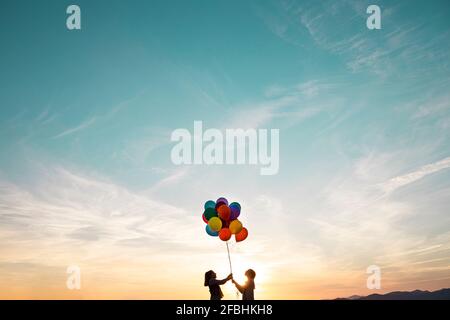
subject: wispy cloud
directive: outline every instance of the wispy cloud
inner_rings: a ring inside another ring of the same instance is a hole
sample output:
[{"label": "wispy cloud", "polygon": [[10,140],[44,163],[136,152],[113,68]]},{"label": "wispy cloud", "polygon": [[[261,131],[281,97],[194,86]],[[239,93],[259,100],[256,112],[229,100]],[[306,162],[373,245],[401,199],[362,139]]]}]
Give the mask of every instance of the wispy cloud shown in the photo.
[{"label": "wispy cloud", "polygon": [[[259,7],[258,11],[264,22],[272,32],[283,40],[293,44],[293,39],[311,40],[318,47],[332,54],[337,55],[343,58],[348,69],[353,72],[367,72],[376,74],[382,77],[395,76],[399,68],[413,63],[419,68],[402,68],[403,76],[414,74],[420,70],[422,77],[432,70],[436,72],[443,72],[442,67],[448,68],[445,63],[438,63],[449,58],[449,47],[448,42],[450,30],[441,28],[432,32],[439,33],[432,38],[427,37],[426,33],[432,28],[428,22],[420,18],[412,23],[400,18],[404,12],[403,6],[409,5],[406,1],[399,4],[382,6],[382,19],[390,19],[389,31],[381,30],[374,37],[374,32],[365,28],[366,7],[361,1],[343,1],[338,3],[334,1],[326,1],[317,6],[312,2],[298,3],[283,1],[270,8]],[[355,28],[355,22],[360,24],[360,28]],[[440,12],[436,11],[434,15],[439,16]]]},{"label": "wispy cloud", "polygon": [[[203,287],[197,283],[204,269],[213,267],[221,274],[228,272],[227,265],[218,262],[226,258],[225,247],[218,252],[222,242],[216,238],[209,238],[204,231],[204,226],[197,209],[192,212],[153,199],[146,193],[133,192],[106,180],[72,171],[59,167],[45,168],[36,173],[39,178],[31,185],[16,184],[4,179],[0,180],[0,247],[2,251],[0,280],[4,283],[15,287],[22,297],[36,297],[20,288],[35,286],[56,289],[59,297],[76,297],[77,294],[64,289],[66,278],[65,271],[68,265],[77,264],[82,268],[83,288],[81,294],[85,297],[123,297],[123,290],[142,290],[143,285],[158,289],[148,291],[144,296],[136,294],[130,298],[163,298],[168,287],[175,288],[174,277],[183,277],[183,286],[189,288],[191,292],[178,292],[174,297],[202,297]],[[300,259],[305,272],[312,272],[317,264],[317,248],[305,244],[298,253],[292,254],[290,247],[291,239],[282,235],[285,222],[282,203],[274,198],[262,195],[246,203],[246,213],[257,212],[268,224],[260,225],[248,221],[252,234],[252,244],[231,245],[235,269],[239,278],[249,264],[258,269],[258,279],[269,284],[273,281],[269,278],[281,265]],[[278,233],[278,244],[284,243],[279,249],[268,257],[267,252],[273,245],[269,240],[272,232]],[[164,184],[176,182],[184,173],[179,172],[160,182]],[[260,288],[260,296],[278,296],[276,292],[266,292]],[[116,284],[115,290],[103,293],[101,288],[110,288],[111,281]],[[180,265],[183,265],[183,273],[179,275]],[[235,293],[227,287],[226,292]],[[35,276],[29,276],[30,269]],[[41,298],[46,295],[36,294]]]},{"label": "wispy cloud", "polygon": [[413,119],[421,119],[430,116],[442,113],[450,110],[450,96],[448,95],[444,95],[427,101],[420,105],[417,109],[418,109],[412,116]]},{"label": "wispy cloud", "polygon": [[278,121],[276,125],[282,125],[285,127],[292,125],[314,116],[321,112],[328,103],[327,99],[319,96],[322,93],[328,93],[332,90],[338,88],[338,85],[316,80],[311,80],[289,86],[271,85],[265,91],[265,97],[259,101],[238,106],[236,113],[231,121],[227,125],[231,127],[242,128],[257,128],[272,125],[274,121]]},{"label": "wispy cloud", "polygon": [[399,176],[395,177],[384,183],[379,186],[386,192],[392,192],[401,187],[408,185],[417,181],[431,174],[438,172],[438,171],[450,168],[450,156],[439,161],[429,164],[425,165],[418,169],[412,172]]},{"label": "wispy cloud", "polygon": [[168,187],[173,187],[173,185],[179,182],[183,179],[192,171],[192,167],[186,166],[182,166],[184,167],[178,167],[170,172],[166,175],[147,191],[152,192],[153,192],[161,188]]},{"label": "wispy cloud", "polygon": [[[311,199],[314,212],[308,220],[324,248],[333,248],[325,253],[328,265],[346,265],[347,270],[353,270],[357,273],[371,264],[378,264],[384,271],[383,286],[393,288],[403,281],[422,281],[434,284],[431,268],[435,268],[433,277],[445,279],[440,281],[441,286],[446,285],[449,269],[444,267],[449,260],[445,258],[450,248],[447,244],[450,238],[450,233],[439,227],[448,220],[439,203],[445,202],[445,186],[439,190],[432,186],[435,180],[425,181],[419,190],[413,190],[397,195],[394,191],[411,184],[425,177],[450,167],[450,157],[421,167],[409,173],[391,178],[386,178],[393,170],[398,171],[397,165],[406,166],[408,157],[406,152],[364,157],[355,162],[351,169],[337,175]],[[436,200],[425,204],[423,208],[416,205],[431,197]],[[426,233],[420,223],[423,219],[427,219]],[[345,252],[353,252],[349,257]]]},{"label": "wispy cloud", "polygon": [[58,134],[53,137],[55,139],[64,137],[75,133],[83,130],[89,127],[95,123],[96,119],[96,117],[92,117],[88,119],[87,119],[77,126],[75,127],[70,128]]},{"label": "wispy cloud", "polygon": [[[82,267],[86,279],[97,272],[108,274],[108,280],[118,276],[110,274],[112,269],[119,271],[118,263],[126,264],[127,259],[130,267],[137,263],[147,263],[147,268],[140,268],[142,272],[155,263],[169,260],[175,255],[183,261],[187,246],[199,253],[198,259],[203,259],[203,247],[196,240],[203,230],[197,216],[188,215],[185,210],[152,199],[148,196],[132,192],[111,182],[91,177],[61,168],[48,168],[37,173],[39,178],[33,186],[15,184],[2,179],[0,183],[0,234],[1,265],[6,268],[0,277],[2,282],[10,284],[14,281],[17,288],[24,286],[32,286],[36,279],[29,279],[25,273],[19,271],[13,263],[27,263],[36,266],[36,273],[42,275],[52,268],[59,271],[60,276],[49,279],[43,287],[60,283],[59,288],[64,288],[65,280],[65,270],[69,264],[76,263]],[[159,283],[158,277],[165,277],[154,268],[154,273],[143,272],[141,281]],[[95,292],[98,288],[86,286],[86,292]]]}]

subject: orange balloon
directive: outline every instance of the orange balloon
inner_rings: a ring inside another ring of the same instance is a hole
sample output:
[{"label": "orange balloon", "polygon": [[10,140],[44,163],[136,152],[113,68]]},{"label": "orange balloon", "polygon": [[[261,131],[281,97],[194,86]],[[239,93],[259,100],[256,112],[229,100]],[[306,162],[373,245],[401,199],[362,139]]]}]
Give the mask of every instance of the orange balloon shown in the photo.
[{"label": "orange balloon", "polygon": [[231,237],[231,231],[227,228],[222,228],[219,232],[219,238],[224,241],[228,241]]},{"label": "orange balloon", "polygon": [[240,242],[245,240],[247,238],[248,234],[248,230],[244,227],[239,233],[235,235],[236,242]]},{"label": "orange balloon", "polygon": [[217,209],[218,214],[220,218],[226,221],[228,221],[229,220],[231,215],[231,211],[229,207],[228,206],[224,204],[224,205],[219,206]]}]

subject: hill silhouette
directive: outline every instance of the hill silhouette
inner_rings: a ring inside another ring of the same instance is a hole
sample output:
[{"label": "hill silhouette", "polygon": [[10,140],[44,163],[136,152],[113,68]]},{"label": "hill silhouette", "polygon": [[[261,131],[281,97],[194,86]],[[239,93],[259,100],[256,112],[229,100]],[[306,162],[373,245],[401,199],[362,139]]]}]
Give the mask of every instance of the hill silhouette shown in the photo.
[{"label": "hill silhouette", "polygon": [[366,296],[353,296],[346,298],[338,298],[335,300],[450,300],[450,288],[446,288],[435,291],[424,291],[420,290],[408,291],[396,291],[384,294],[373,294]]}]

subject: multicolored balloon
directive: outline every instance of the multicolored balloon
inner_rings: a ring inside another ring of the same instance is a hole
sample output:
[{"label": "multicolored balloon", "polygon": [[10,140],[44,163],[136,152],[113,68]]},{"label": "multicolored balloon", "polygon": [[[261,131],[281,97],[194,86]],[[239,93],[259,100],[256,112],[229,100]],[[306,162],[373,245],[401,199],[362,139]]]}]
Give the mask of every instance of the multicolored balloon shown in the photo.
[{"label": "multicolored balloon", "polygon": [[208,220],[208,225],[211,229],[212,230],[217,232],[221,230],[222,226],[222,221],[217,217],[212,217],[212,218]]},{"label": "multicolored balloon", "polygon": [[204,208],[205,210],[209,208],[211,208],[215,209],[216,203],[216,202],[212,200],[207,200],[209,201],[205,202]]},{"label": "multicolored balloon", "polygon": [[227,221],[230,219],[231,211],[229,207],[227,205],[223,204],[217,208],[217,211],[218,215],[222,220]]},{"label": "multicolored balloon", "polygon": [[246,228],[242,228],[242,229],[239,233],[235,235],[235,238],[236,242],[240,242],[245,240],[248,236],[248,230]]},{"label": "multicolored balloon", "polygon": [[217,210],[221,205],[225,205],[228,206],[228,200],[224,198],[220,198],[216,200],[216,202],[215,209]]},{"label": "multicolored balloon", "polygon": [[218,232],[211,230],[210,226],[208,225],[207,224],[205,229],[208,235],[215,237],[216,237],[220,234]]},{"label": "multicolored balloon", "polygon": [[231,211],[230,220],[234,220],[238,218],[239,217],[241,208],[239,203],[235,202],[234,202],[229,205]]},{"label": "multicolored balloon", "polygon": [[231,237],[232,234],[231,233],[230,229],[226,228],[222,228],[219,232],[219,238],[223,241],[228,241]]},{"label": "multicolored balloon", "polygon": [[229,228],[232,234],[236,234],[240,233],[243,228],[243,227],[242,223],[238,220],[237,219],[230,222]]},{"label": "multicolored balloon", "polygon": [[217,217],[218,215],[215,209],[216,208],[207,208],[206,210],[205,208],[204,214],[205,218],[209,221],[212,217]]},{"label": "multicolored balloon", "polygon": [[223,241],[229,241],[234,233],[236,242],[244,241],[248,236],[248,230],[242,226],[242,222],[237,219],[240,215],[241,211],[241,207],[239,203],[235,202],[229,203],[227,199],[222,196],[215,201],[211,200],[206,201],[204,205],[204,211],[202,215],[202,219],[207,224],[205,229],[207,234],[214,237],[218,237]]}]

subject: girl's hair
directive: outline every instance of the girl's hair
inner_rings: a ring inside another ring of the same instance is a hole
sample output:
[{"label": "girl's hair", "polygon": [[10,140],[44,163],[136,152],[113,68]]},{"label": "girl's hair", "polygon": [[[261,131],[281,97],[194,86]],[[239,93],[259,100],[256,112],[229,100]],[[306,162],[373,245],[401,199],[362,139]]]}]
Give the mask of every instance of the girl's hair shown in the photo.
[{"label": "girl's hair", "polygon": [[214,272],[213,270],[210,270],[206,272],[205,275],[205,279],[204,286],[209,286],[209,284],[211,277]]},{"label": "girl's hair", "polygon": [[245,274],[252,279],[254,279],[256,276],[256,272],[252,269],[248,269]]}]

